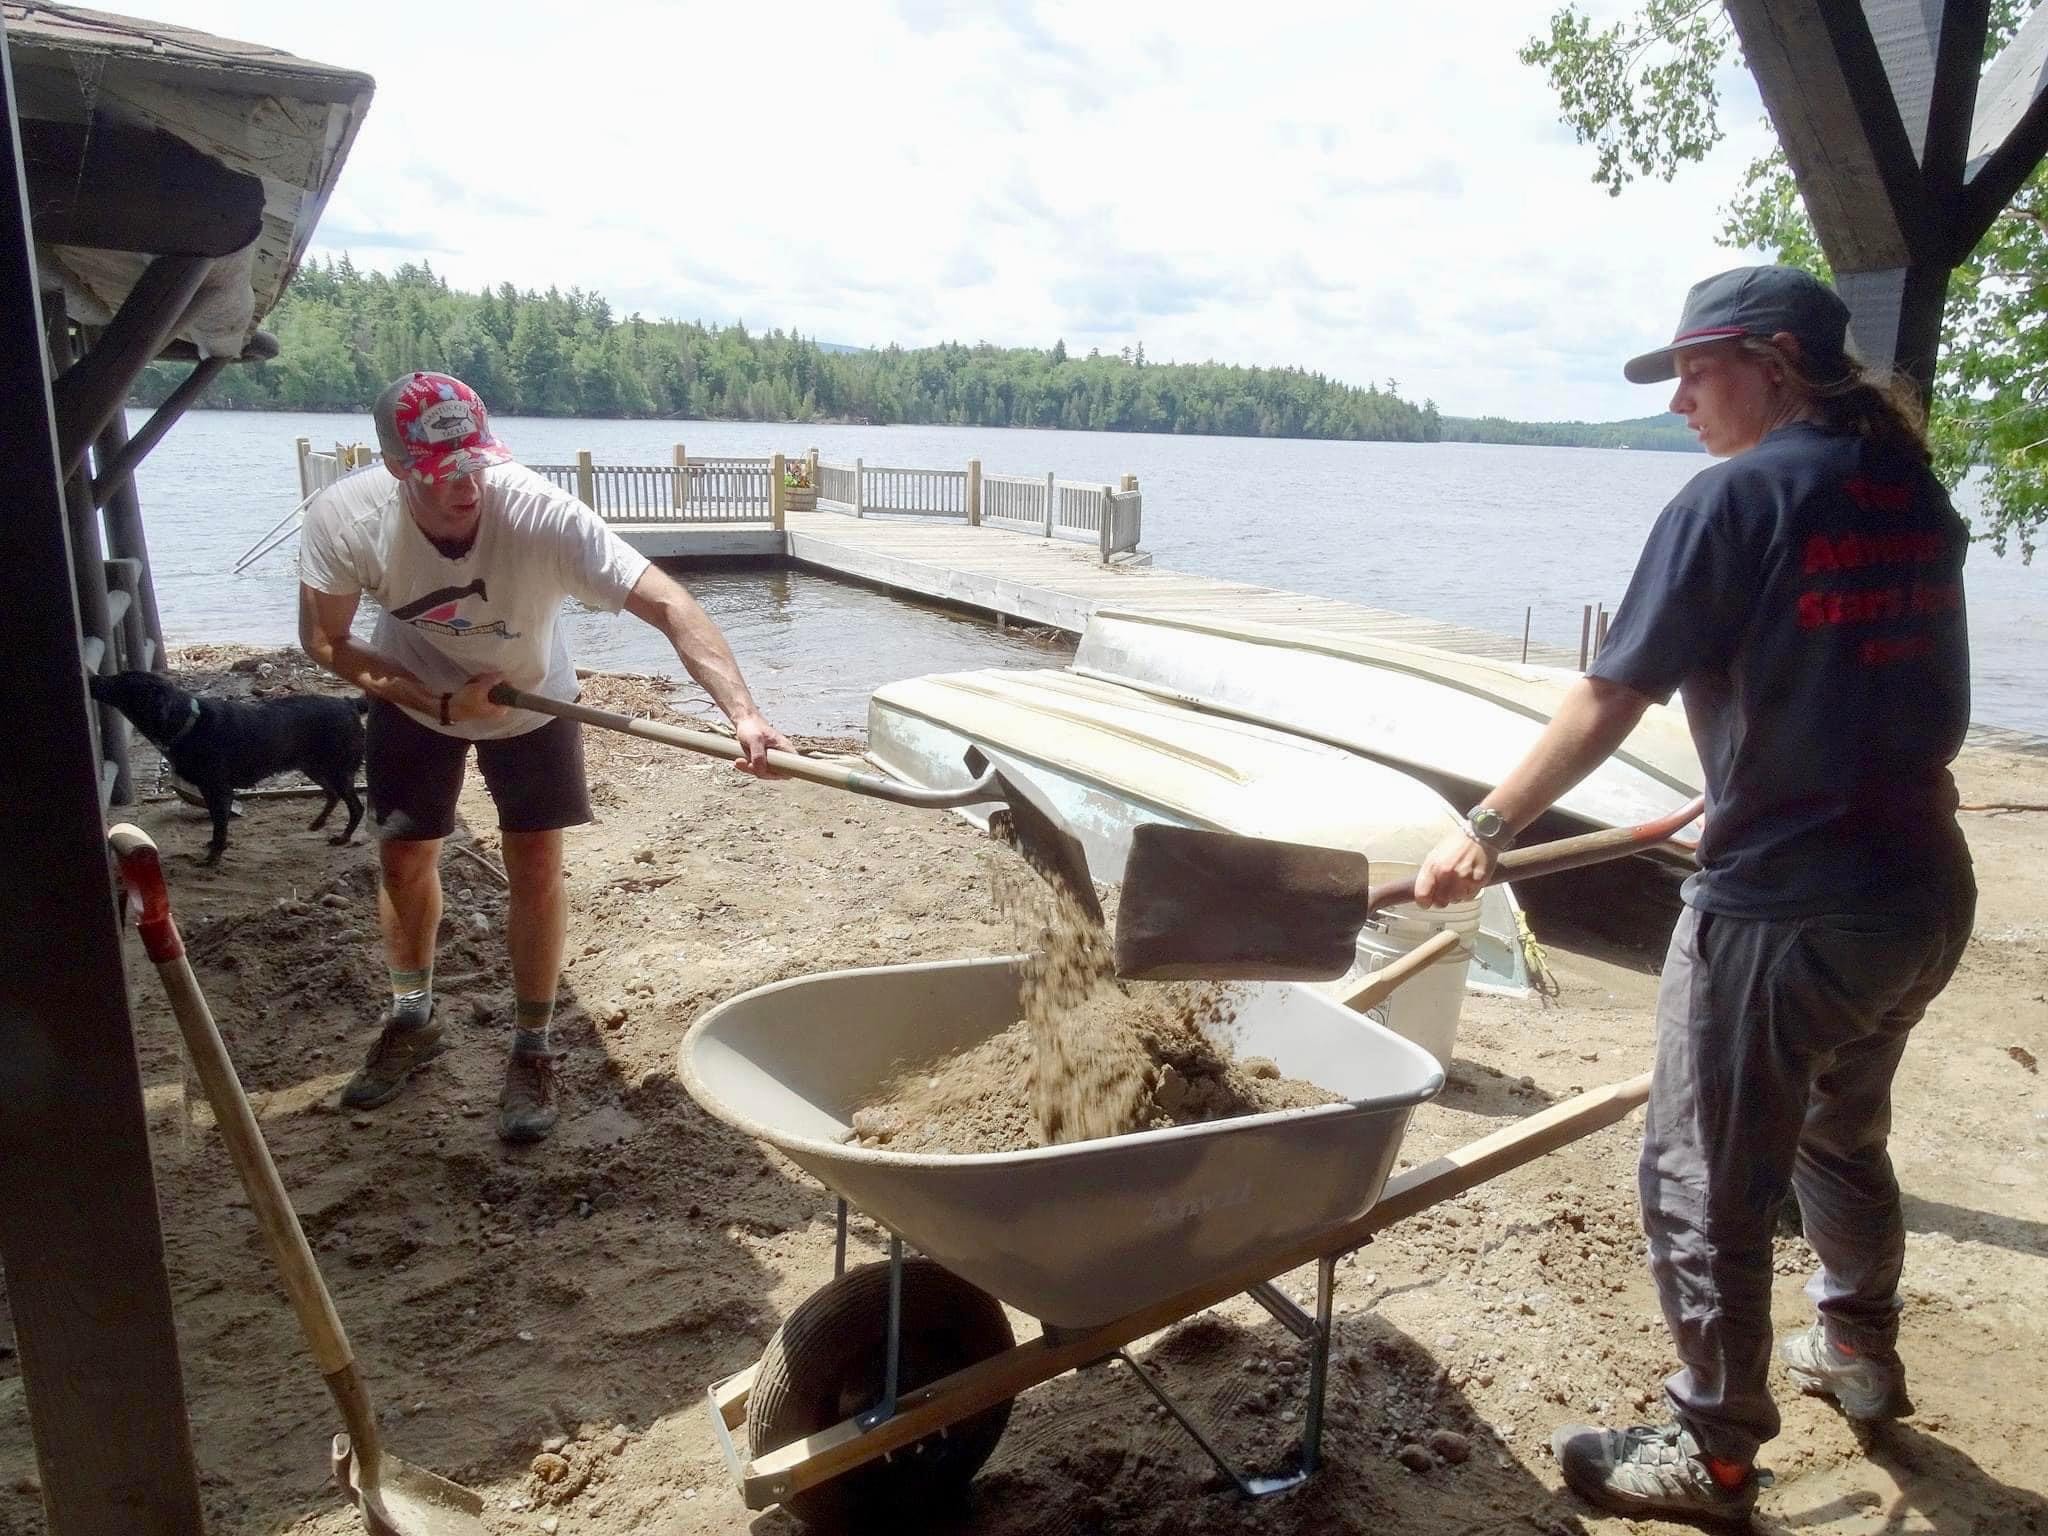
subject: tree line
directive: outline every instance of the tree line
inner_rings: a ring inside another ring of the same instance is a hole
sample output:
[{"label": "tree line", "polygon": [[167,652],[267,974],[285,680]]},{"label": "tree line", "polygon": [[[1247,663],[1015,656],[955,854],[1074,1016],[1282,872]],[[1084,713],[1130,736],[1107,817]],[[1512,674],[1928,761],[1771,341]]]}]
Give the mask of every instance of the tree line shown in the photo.
[{"label": "tree line", "polygon": [[[414,368],[452,373],[472,384],[499,413],[549,416],[903,423],[1424,442],[1440,440],[1443,423],[1433,402],[1414,403],[1398,395],[1395,381],[1356,387],[1302,369],[1149,362],[1141,346],[1112,355],[1070,356],[1062,341],[1047,349],[951,344],[920,348],[836,349],[796,334],[615,315],[604,297],[579,290],[522,291],[508,284],[474,294],[453,288],[427,264],[406,264],[389,274],[360,270],[345,256],[305,264],[265,323],[280,343],[276,360],[224,369],[200,403],[220,408],[360,412],[391,379]],[[154,363],[137,382],[136,404],[160,402],[184,375],[182,367]]]}]

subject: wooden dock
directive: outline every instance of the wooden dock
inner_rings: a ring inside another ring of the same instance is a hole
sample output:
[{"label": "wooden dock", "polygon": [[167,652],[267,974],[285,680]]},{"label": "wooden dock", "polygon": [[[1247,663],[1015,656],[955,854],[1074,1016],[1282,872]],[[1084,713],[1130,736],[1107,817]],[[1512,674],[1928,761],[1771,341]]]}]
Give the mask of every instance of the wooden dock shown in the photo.
[{"label": "wooden dock", "polygon": [[[913,518],[855,517],[835,512],[788,512],[780,533],[766,522],[745,526],[613,524],[622,539],[648,555],[687,563],[693,558],[745,556],[777,558],[836,577],[855,579],[893,592],[1078,635],[1098,608],[1123,608],[1294,627],[1356,637],[1399,641],[1503,660],[1521,659],[1521,640],[1387,609],[1168,570],[1139,557],[1104,564],[1089,547],[1004,528]],[[1532,644],[1527,659],[1538,664],[1576,666],[1577,655]]]}]

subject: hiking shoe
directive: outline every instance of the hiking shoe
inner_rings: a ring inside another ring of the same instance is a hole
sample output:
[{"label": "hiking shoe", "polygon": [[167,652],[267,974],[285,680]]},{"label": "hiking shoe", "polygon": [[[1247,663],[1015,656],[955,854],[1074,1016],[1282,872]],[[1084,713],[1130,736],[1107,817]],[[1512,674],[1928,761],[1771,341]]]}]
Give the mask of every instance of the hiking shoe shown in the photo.
[{"label": "hiking shoe", "polygon": [[543,1140],[552,1132],[559,1116],[555,1078],[561,1053],[514,1053],[508,1060],[499,1103],[498,1136],[507,1143],[529,1143]]},{"label": "hiking shoe", "polygon": [[417,1023],[396,1019],[387,1013],[381,1021],[380,1033],[364,1063],[342,1091],[340,1102],[345,1109],[368,1109],[383,1105],[399,1093],[410,1074],[448,1049],[431,1011],[426,1021]]},{"label": "hiking shoe", "polygon": [[1715,1476],[1688,1430],[1673,1423],[1659,1427],[1608,1428],[1582,1425],[1563,1425],[1553,1436],[1552,1449],[1569,1488],[1603,1510],[1630,1516],[1655,1515],[1694,1519],[1746,1521],[1756,1503],[1759,1479],[1754,1469],[1745,1469],[1742,1480],[1731,1488]]},{"label": "hiking shoe", "polygon": [[1823,1324],[1817,1322],[1804,1330],[1781,1337],[1778,1351],[1795,1383],[1807,1394],[1833,1398],[1848,1418],[1866,1421],[1910,1417],[1915,1411],[1906,1391],[1903,1364],[1895,1354],[1849,1353],[1828,1341]]}]

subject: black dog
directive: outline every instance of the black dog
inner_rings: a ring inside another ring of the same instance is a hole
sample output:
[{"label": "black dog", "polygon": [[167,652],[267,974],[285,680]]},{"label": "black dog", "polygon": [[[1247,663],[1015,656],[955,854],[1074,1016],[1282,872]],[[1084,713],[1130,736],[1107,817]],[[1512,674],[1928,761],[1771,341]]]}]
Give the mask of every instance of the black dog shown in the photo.
[{"label": "black dog", "polygon": [[226,846],[232,791],[292,769],[303,773],[328,794],[327,802],[309,828],[320,829],[339,801],[346,801],[349,813],[345,831],[329,840],[337,846],[348,842],[364,814],[354,781],[364,756],[367,697],[291,696],[261,701],[235,702],[194,696],[155,672],[131,671],[89,678],[92,697],[115,708],[158,748],[175,773],[200,791],[212,818],[212,838],[203,864],[216,864]]}]

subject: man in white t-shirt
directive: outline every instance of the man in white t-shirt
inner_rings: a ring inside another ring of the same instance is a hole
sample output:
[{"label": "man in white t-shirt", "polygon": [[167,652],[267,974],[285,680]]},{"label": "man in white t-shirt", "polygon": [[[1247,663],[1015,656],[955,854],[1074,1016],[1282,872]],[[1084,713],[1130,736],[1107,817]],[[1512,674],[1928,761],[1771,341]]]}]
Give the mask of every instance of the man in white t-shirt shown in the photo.
[{"label": "man in white t-shirt", "polygon": [[[321,492],[306,509],[301,540],[300,638],[309,656],[372,696],[365,770],[381,868],[380,912],[393,996],[368,1059],[341,1096],[347,1108],[373,1108],[395,1097],[412,1071],[446,1049],[432,1006],[433,947],[442,908],[439,861],[472,745],[498,812],[509,891],[507,933],[518,1014],[499,1110],[498,1134],[510,1143],[541,1140],[559,1115],[550,1029],[566,931],[561,829],[591,820],[578,724],[491,703],[487,693],[500,680],[540,697],[573,700],[579,690],[558,622],[564,599],[634,615],[663,633],[683,665],[731,718],[745,755],[735,767],[764,774],[767,750],[791,745],[761,716],[722,633],[677,581],[625,544],[579,501],[512,460],[490,430],[483,402],[457,378],[416,372],[393,382],[372,407],[386,473],[360,472]],[[382,609],[369,645],[352,638],[352,620],[365,593]]]}]

